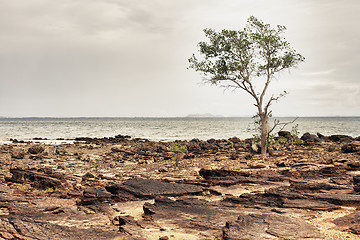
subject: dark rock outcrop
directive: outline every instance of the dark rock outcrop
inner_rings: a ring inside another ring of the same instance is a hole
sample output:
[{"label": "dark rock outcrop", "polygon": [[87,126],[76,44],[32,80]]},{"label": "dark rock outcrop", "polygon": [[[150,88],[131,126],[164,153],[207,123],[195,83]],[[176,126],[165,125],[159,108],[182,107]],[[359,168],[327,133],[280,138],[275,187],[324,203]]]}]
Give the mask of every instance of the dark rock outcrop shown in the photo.
[{"label": "dark rock outcrop", "polygon": [[45,150],[44,147],[43,147],[40,145],[33,145],[35,146],[31,146],[28,150],[29,153],[32,154],[37,154],[41,153]]},{"label": "dark rock outcrop", "polygon": [[360,146],[355,144],[349,143],[351,144],[346,144],[341,147],[341,151],[344,153],[352,153],[360,151]]},{"label": "dark rock outcrop", "polygon": [[288,131],[279,131],[278,133],[279,137],[283,137],[287,139],[292,139],[292,136],[290,132]]},{"label": "dark rock outcrop", "polygon": [[345,135],[332,135],[328,137],[328,139],[334,142],[348,142],[354,140],[351,136]]},{"label": "dark rock outcrop", "polygon": [[312,144],[320,141],[320,139],[315,134],[311,134],[307,132],[308,133],[304,133],[301,138],[301,140],[305,141],[304,142],[308,144]]}]

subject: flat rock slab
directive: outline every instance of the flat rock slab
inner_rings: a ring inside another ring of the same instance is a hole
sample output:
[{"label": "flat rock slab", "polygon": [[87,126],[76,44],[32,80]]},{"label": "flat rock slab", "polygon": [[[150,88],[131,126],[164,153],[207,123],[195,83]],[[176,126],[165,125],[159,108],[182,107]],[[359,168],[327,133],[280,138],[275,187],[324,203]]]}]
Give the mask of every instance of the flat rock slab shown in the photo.
[{"label": "flat rock slab", "polygon": [[176,200],[172,200],[168,198],[156,198],[154,204],[146,203],[144,204],[143,208],[145,215],[151,218],[154,224],[161,226],[176,226],[176,228],[183,229],[190,231],[196,232],[202,236],[200,239],[221,239],[222,229],[225,225],[227,221],[236,220],[238,213],[244,211],[244,209],[232,208],[228,207],[217,202],[210,202],[202,199],[192,198],[185,198]]},{"label": "flat rock slab", "polygon": [[[200,194],[204,191],[203,187],[195,185],[164,182],[158,180],[148,179],[131,179],[122,184],[117,186],[118,189],[128,192],[139,198],[154,198],[157,196],[172,196],[191,195]],[[112,190],[116,192],[116,186]],[[108,191],[111,191],[111,188],[108,188]]]},{"label": "flat rock slab", "polygon": [[308,238],[315,239],[321,239],[321,235],[316,228],[303,220],[298,218],[284,216],[280,214],[263,213],[265,214],[257,213],[253,213],[249,214],[243,214],[239,215],[237,220],[227,222],[225,227],[223,229],[223,240],[244,240],[273,239],[304,239]]},{"label": "flat rock slab", "polygon": [[65,239],[72,240],[92,240],[123,239],[124,234],[118,232],[114,232],[104,231],[96,229],[81,229],[63,226],[58,225],[43,221],[34,220],[30,218],[16,217],[7,217],[9,218],[2,217],[0,220],[0,239],[6,238],[4,239],[39,240],[46,240],[50,239],[55,240],[61,240]]},{"label": "flat rock slab", "polygon": [[333,222],[334,223],[339,227],[346,229],[356,234],[360,235],[360,213],[358,212],[354,213],[353,213],[340,218],[335,219]]}]

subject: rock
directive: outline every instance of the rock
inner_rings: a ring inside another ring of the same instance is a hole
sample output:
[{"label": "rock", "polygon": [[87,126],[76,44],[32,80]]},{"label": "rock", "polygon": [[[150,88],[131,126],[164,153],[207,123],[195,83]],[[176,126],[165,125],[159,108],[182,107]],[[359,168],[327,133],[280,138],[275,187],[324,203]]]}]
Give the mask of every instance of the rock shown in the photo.
[{"label": "rock", "polygon": [[229,142],[230,141],[233,143],[238,143],[242,141],[237,137],[231,137],[233,138],[229,138]]},{"label": "rock", "polygon": [[322,192],[318,193],[304,194],[304,195],[313,199],[316,200],[326,201],[332,203],[332,204],[348,206],[360,206],[360,195],[352,194],[344,192],[339,191],[339,192],[334,191],[331,191],[327,192]]},{"label": "rock", "polygon": [[346,142],[354,140],[351,136],[345,135],[332,135],[328,137],[328,139],[334,142]]},{"label": "rock", "polygon": [[281,207],[286,208],[292,208],[307,209],[315,211],[330,211],[340,209],[340,207],[336,205],[323,201],[317,201],[306,199],[287,199],[285,198],[283,203],[281,206]]},{"label": "rock", "polygon": [[82,176],[82,180],[84,181],[89,180],[95,180],[95,177],[92,173],[88,172]]},{"label": "rock", "polygon": [[316,136],[317,135],[311,134],[307,132],[308,133],[304,133],[301,138],[301,141],[302,139],[305,143],[309,144],[313,143],[318,142],[321,140]]},{"label": "rock", "polygon": [[43,152],[44,150],[44,148],[40,145],[35,145],[33,146],[28,149],[28,152],[31,154],[38,154]]},{"label": "rock", "polygon": [[350,214],[340,218],[333,220],[333,224],[334,223],[339,227],[341,227],[355,234],[356,234],[360,235],[360,214],[359,212],[355,212],[355,213]]},{"label": "rock", "polygon": [[229,221],[223,229],[223,235],[222,239],[227,240],[240,240],[276,239],[290,239],[321,238],[319,231],[312,225],[301,219],[293,217],[289,217],[274,213],[273,214],[267,213],[253,213],[249,214],[242,214],[234,221]]},{"label": "rock", "polygon": [[59,148],[56,148],[55,153],[59,155],[63,156],[67,155],[67,151],[63,149]]},{"label": "rock", "polygon": [[154,204],[145,203],[143,207],[144,211],[146,217],[150,217],[156,224],[159,220],[160,223],[166,222],[169,224],[185,230],[198,231],[202,234],[200,239],[214,239],[215,235],[220,237],[222,228],[227,221],[235,220],[237,213],[233,208],[220,205],[215,202],[209,202],[203,199],[189,198],[184,198],[176,200],[172,200],[168,198],[156,198]]},{"label": "rock", "polygon": [[323,135],[324,134],[319,133],[315,134],[317,135],[319,139],[326,140],[328,139],[328,137]]},{"label": "rock", "polygon": [[82,199],[81,200],[81,205],[87,205],[96,204],[104,202],[113,202],[112,195],[111,193],[107,192],[105,188],[101,187],[92,187],[94,188],[89,188],[84,190]]},{"label": "rock", "polygon": [[360,175],[355,175],[357,176],[353,176],[354,190],[354,191],[359,192],[360,192]]},{"label": "rock", "polygon": [[172,196],[187,195],[191,194],[194,195],[203,193],[203,188],[199,186],[188,184],[171,183],[163,182],[158,180],[146,179],[131,179],[120,185],[120,189],[130,193],[139,198],[154,198],[157,196]]},{"label": "rock", "polygon": [[6,217],[2,216],[0,219],[0,239],[6,239],[29,240],[46,240],[50,239],[55,240],[87,240],[85,239],[94,240],[119,239],[123,239],[124,235],[120,233],[105,231],[97,229],[82,229],[76,228],[57,225],[49,222],[36,220],[30,218],[14,216],[12,217]]},{"label": "rock", "polygon": [[352,153],[360,151],[360,146],[355,144],[353,144],[349,143],[351,144],[346,144],[341,147],[341,151],[344,153]]},{"label": "rock", "polygon": [[[242,183],[259,183],[257,184],[265,183],[269,180],[268,176],[264,175],[254,176],[249,176],[251,175],[247,172],[234,171],[230,170],[218,169],[209,170],[205,169],[201,169],[199,172],[200,176],[202,176],[206,181],[206,183],[212,186],[215,185],[228,186],[237,184]],[[263,168],[264,166],[260,163],[254,165],[255,168]]]},{"label": "rock", "polygon": [[230,170],[220,169],[200,169],[199,173],[203,178],[208,179],[215,177],[221,177],[238,176],[249,176],[249,173],[247,172],[234,171]]},{"label": "rock", "polygon": [[33,185],[32,186],[36,188],[45,190],[51,188],[55,190],[58,189],[67,189],[71,188],[71,186],[66,180],[57,178],[55,177],[60,177],[63,175],[51,174],[53,175],[48,175],[44,173],[34,171],[19,169],[10,169],[10,173],[12,173],[12,177],[11,178],[7,178],[7,181],[15,182],[20,183],[29,182]]},{"label": "rock", "polygon": [[11,157],[14,159],[23,159],[25,156],[25,152],[23,151],[15,151],[11,152]]},{"label": "rock", "polygon": [[278,133],[279,137],[283,137],[287,139],[292,139],[293,137],[289,131],[279,131]]}]

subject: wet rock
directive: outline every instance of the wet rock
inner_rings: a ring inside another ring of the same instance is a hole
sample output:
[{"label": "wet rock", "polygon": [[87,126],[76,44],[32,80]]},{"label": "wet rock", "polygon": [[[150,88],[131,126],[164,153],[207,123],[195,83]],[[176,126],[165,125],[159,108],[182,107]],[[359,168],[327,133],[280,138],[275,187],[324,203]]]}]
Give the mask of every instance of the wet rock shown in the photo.
[{"label": "wet rock", "polygon": [[346,144],[341,147],[341,151],[344,153],[352,153],[360,151],[360,146],[355,144]]},{"label": "wet rock", "polygon": [[51,188],[55,190],[56,189],[67,189],[71,188],[71,186],[67,181],[63,179],[56,178],[53,176],[57,176],[59,177],[63,175],[59,175],[53,174],[50,176],[44,173],[40,172],[33,171],[21,169],[10,169],[10,174],[11,172],[13,177],[5,179],[8,181],[20,183],[30,182],[31,183],[33,187],[40,189],[47,189]]},{"label": "wet rock", "polygon": [[278,238],[281,239],[301,239],[310,238],[314,239],[321,238],[321,235],[315,227],[301,219],[293,217],[289,217],[274,213],[275,214],[269,214],[253,213],[249,214],[242,214],[234,221],[229,221],[223,229],[223,240],[236,240],[245,239],[249,240],[268,239]]},{"label": "wet rock", "polygon": [[32,154],[37,154],[41,153],[45,150],[44,147],[43,147],[40,145],[33,145],[35,146],[31,146],[28,150],[29,153]]},{"label": "wet rock", "polygon": [[356,234],[360,235],[360,213],[358,212],[354,213],[353,213],[340,218],[335,219],[333,222],[334,223],[339,227],[343,228],[355,234]]},{"label": "wet rock", "polygon": [[353,140],[354,139],[350,136],[346,135],[332,135],[328,137],[328,139],[334,142],[348,142]]}]

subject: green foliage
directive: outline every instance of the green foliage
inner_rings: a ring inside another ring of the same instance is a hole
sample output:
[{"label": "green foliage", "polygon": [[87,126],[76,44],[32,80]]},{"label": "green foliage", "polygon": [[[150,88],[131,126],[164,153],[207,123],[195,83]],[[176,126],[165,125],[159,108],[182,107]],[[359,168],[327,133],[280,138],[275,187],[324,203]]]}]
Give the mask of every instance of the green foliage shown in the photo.
[{"label": "green foliage", "polygon": [[299,137],[300,131],[299,133],[298,126],[300,125],[296,124],[293,126],[292,127],[291,132],[290,132],[293,137]]},{"label": "green foliage", "polygon": [[169,151],[173,152],[175,155],[173,159],[171,160],[175,161],[175,164],[177,167],[182,156],[183,155],[189,152],[188,151],[187,146],[179,144],[175,143],[172,143],[170,147],[169,146]]},{"label": "green foliage", "polygon": [[95,172],[98,172],[98,169],[100,165],[100,159],[96,159],[94,163],[93,162],[92,166]]},{"label": "green foliage", "polygon": [[204,74],[212,84],[217,84],[223,80],[229,80],[228,84],[237,87],[245,82],[244,87],[249,87],[247,81],[251,81],[254,78],[265,76],[279,72],[285,69],[293,67],[304,60],[304,57],[297,53],[281,35],[287,29],[279,24],[276,28],[272,28],[269,24],[265,24],[253,16],[248,19],[246,27],[241,30],[224,30],[217,32],[212,29],[204,29],[205,36],[208,38],[208,42],[199,42],[199,54],[204,57],[200,60],[194,55],[189,59],[190,67]]},{"label": "green foliage", "polygon": [[[276,78],[276,74],[288,69],[295,67],[306,59],[303,56],[297,53],[284,38],[282,35],[287,28],[279,25],[274,28],[269,25],[264,23],[253,16],[248,19],[245,28],[238,30],[223,30],[218,32],[212,29],[203,29],[208,41],[198,43],[199,48],[200,58],[193,54],[189,61],[189,67],[202,74],[206,82],[228,88],[244,90],[254,98],[258,116],[260,122],[259,126],[262,140],[262,154],[266,155],[266,147],[269,143],[268,121],[267,121],[271,114],[269,107],[287,94],[286,91],[276,95],[271,94],[271,96],[265,99],[267,89],[272,80]],[[256,80],[263,79],[263,82]],[[260,90],[256,87],[263,87]]]}]

